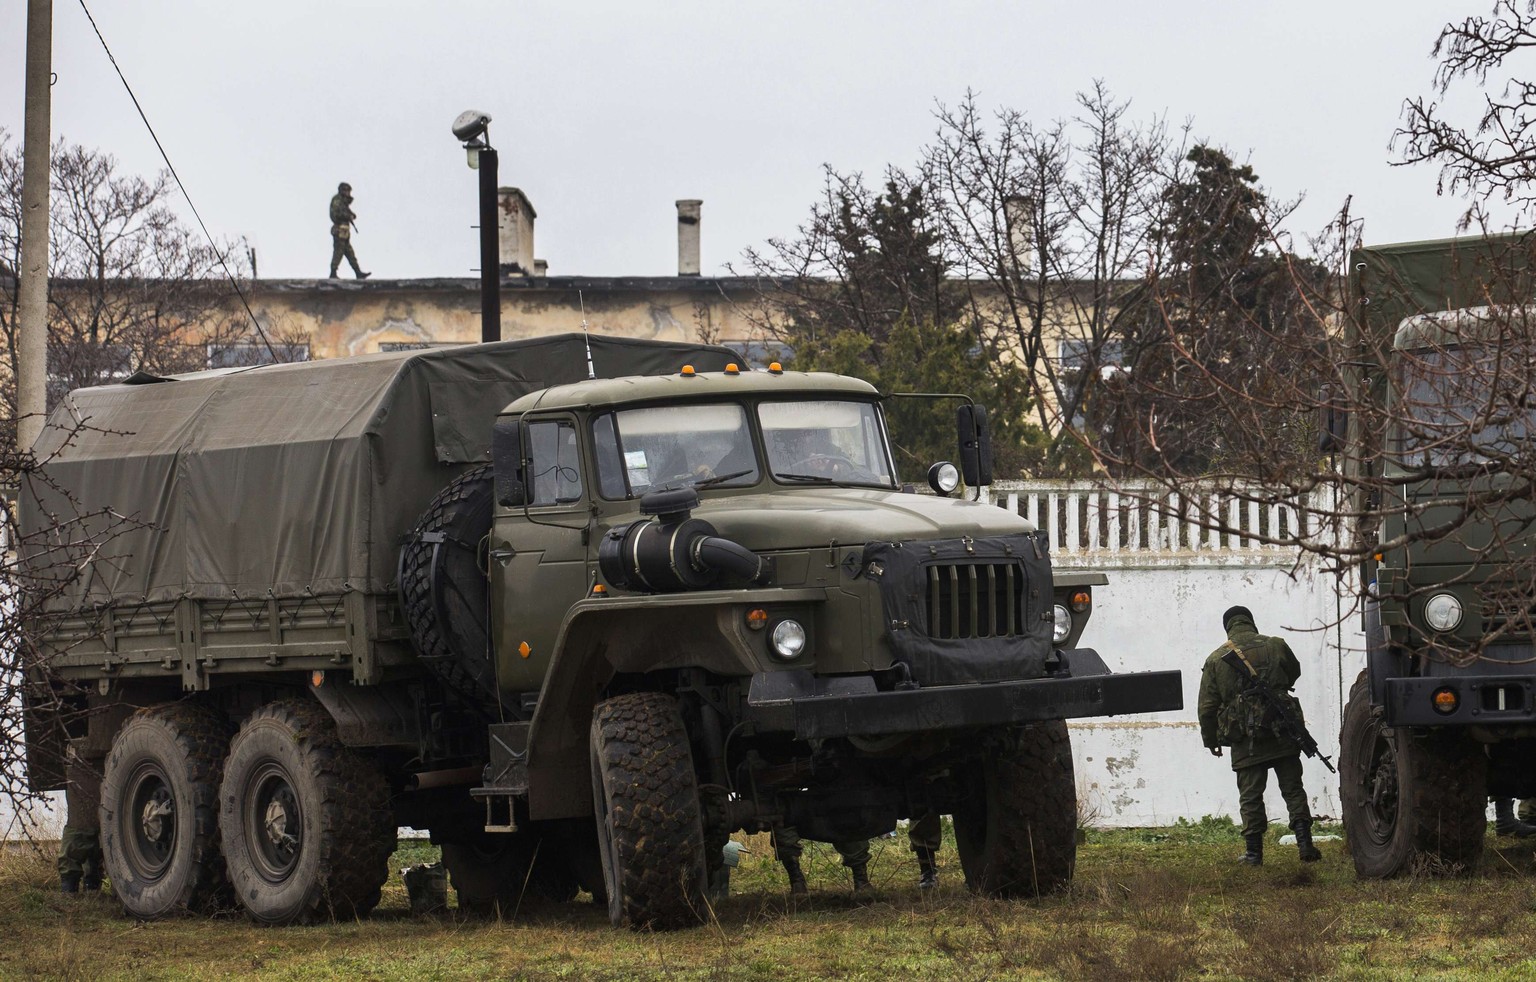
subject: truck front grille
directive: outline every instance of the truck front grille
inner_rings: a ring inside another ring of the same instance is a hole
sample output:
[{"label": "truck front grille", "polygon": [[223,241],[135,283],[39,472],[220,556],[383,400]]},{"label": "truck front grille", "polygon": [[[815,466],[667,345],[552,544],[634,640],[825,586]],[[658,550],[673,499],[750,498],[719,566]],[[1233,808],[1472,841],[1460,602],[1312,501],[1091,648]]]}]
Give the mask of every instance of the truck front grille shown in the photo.
[{"label": "truck front grille", "polygon": [[1505,636],[1522,636],[1532,634],[1533,619],[1536,615],[1536,600],[1530,584],[1500,579],[1486,582],[1478,587],[1484,634],[1498,632]]},{"label": "truck front grille", "polygon": [[936,639],[951,640],[1018,636],[1025,633],[1024,574],[1017,562],[938,564],[928,565],[925,603],[929,637]]}]

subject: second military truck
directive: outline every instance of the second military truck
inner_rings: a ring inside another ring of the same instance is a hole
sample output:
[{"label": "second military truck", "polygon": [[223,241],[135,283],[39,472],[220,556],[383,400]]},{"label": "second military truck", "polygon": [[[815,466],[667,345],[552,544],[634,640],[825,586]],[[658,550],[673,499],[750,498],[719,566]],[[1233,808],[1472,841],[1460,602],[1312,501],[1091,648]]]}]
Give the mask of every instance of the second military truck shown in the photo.
[{"label": "second military truck", "polygon": [[[1075,858],[1075,786],[1065,719],[1180,708],[1178,672],[1112,674],[1094,650],[1075,647],[1102,576],[1053,576],[1046,537],[1021,517],[984,503],[914,493],[898,479],[877,391],[854,378],[779,370],[741,371],[724,348],[568,336],[161,378],[74,392],[53,415],[36,451],[43,467],[24,489],[24,533],[43,604],[31,701],[33,770],[40,784],[58,786],[46,751],[67,735],[77,759],[102,759],[101,824],[111,882],[128,913],[144,918],[235,901],[258,921],[278,924],[365,913],[378,902],[398,824],[431,830],[463,907],[509,906],[525,889],[566,901],[583,888],[607,905],[614,924],[677,928],[705,916],[705,882],[731,832],[793,826],[804,837],[829,841],[881,835],[909,816],[953,814],[960,860],[971,888],[996,896],[1046,892],[1070,880]],[[984,482],[990,454],[979,411],[962,410],[963,468]]]}]

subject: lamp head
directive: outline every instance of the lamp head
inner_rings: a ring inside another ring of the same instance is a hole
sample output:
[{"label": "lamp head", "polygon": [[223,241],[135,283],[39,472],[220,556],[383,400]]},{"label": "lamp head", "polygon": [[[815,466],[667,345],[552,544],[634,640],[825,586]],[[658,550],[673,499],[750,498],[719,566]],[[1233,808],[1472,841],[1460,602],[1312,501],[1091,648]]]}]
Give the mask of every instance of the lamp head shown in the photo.
[{"label": "lamp head", "polygon": [[468,110],[458,115],[452,124],[452,130],[455,137],[465,143],[476,140],[484,135],[492,118],[489,114],[474,110]]}]

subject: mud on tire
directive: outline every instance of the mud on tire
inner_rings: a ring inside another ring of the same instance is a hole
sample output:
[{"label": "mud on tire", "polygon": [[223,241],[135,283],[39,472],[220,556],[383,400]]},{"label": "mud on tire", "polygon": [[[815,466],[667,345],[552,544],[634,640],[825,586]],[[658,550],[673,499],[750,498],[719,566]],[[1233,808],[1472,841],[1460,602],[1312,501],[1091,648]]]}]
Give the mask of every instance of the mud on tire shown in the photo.
[{"label": "mud on tire", "polygon": [[386,783],[373,766],[341,743],[329,714],[318,704],[307,700],[290,700],[266,705],[248,718],[231,744],[219,796],[223,850],[235,896],[253,919],[264,924],[286,924],[365,915],[378,903],[396,838]]},{"label": "mud on tire", "polygon": [[187,701],[139,709],[116,735],[104,769],[99,817],[105,867],[115,895],[128,915],[148,920],[185,910],[202,912],[219,905],[227,889],[218,825],[218,792],[229,739],[229,722],[214,710]]},{"label": "mud on tire", "polygon": [[435,496],[402,550],[399,574],[401,601],[421,661],[448,690],[474,708],[493,718],[499,700],[493,663],[489,660],[486,627],[488,592],[483,553],[484,540],[491,527],[494,491],[492,466],[486,464],[460,475]]},{"label": "mud on tire", "polygon": [[954,805],[953,818],[957,848],[968,886],[975,892],[1000,897],[1039,896],[1069,885],[1075,868],[1077,818],[1074,769],[1069,735],[1064,721],[1054,720],[1023,727],[1008,735],[1003,748],[970,765],[961,775],[962,796]]},{"label": "mud on tire", "polygon": [[634,693],[611,698],[595,707],[590,737],[594,802],[610,919],[614,925],[667,930],[699,923],[707,910],[704,902],[706,867],[698,788],[688,737],[675,698],[660,693]]},{"label": "mud on tire", "polygon": [[1482,854],[1486,831],[1486,754],[1473,740],[1450,728],[1419,735],[1385,726],[1370,704],[1368,679],[1362,672],[1351,688],[1342,723],[1339,771],[1340,797],[1347,841],[1358,877],[1374,879],[1406,875],[1461,875],[1475,871]]}]

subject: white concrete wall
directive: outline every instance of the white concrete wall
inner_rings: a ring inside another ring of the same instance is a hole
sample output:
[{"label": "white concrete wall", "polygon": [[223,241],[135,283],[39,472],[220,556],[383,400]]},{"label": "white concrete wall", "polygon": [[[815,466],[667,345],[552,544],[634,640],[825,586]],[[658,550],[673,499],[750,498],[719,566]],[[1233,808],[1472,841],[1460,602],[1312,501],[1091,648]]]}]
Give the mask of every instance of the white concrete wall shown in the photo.
[{"label": "white concrete wall", "polygon": [[[1261,632],[1285,637],[1301,662],[1303,674],[1296,690],[1314,737],[1335,763],[1343,702],[1350,684],[1363,663],[1362,643],[1351,616],[1339,631],[1333,577],[1307,565],[1292,573],[1289,567],[1181,566],[1098,565],[1110,578],[1109,586],[1094,589],[1095,608],[1082,643],[1099,651],[1114,671],[1180,669],[1184,673],[1184,711],[1071,723],[1081,809],[1107,826],[1148,826],[1211,815],[1237,816],[1236,788],[1229,757],[1215,758],[1202,746],[1195,716],[1201,667],[1207,655],[1224,640],[1219,618],[1227,607],[1239,603],[1252,609]],[[1316,760],[1304,759],[1304,780],[1315,815],[1338,817],[1338,780]],[[1271,820],[1283,819],[1286,811],[1273,784],[1266,798]]]},{"label": "white concrete wall", "polygon": [[[1238,603],[1253,610],[1260,632],[1284,636],[1299,658],[1303,673],[1296,690],[1315,739],[1336,764],[1343,701],[1363,662],[1363,641],[1346,590],[1342,602],[1334,576],[1290,553],[1239,534],[1211,532],[1186,519],[1170,523],[1147,507],[1150,488],[1115,494],[1084,484],[1021,482],[992,488],[995,503],[1031,518],[1051,531],[1055,567],[1103,571],[1111,582],[1094,590],[1094,612],[1080,644],[1096,649],[1116,672],[1176,669],[1183,671],[1184,709],[1177,712],[1070,722],[1081,812],[1094,824],[1106,826],[1154,826],[1216,814],[1238,818],[1237,792],[1229,757],[1215,758],[1201,744],[1196,712],[1201,669],[1205,658],[1226,639],[1220,621],[1223,610]],[[1318,761],[1304,758],[1304,780],[1315,816],[1339,817],[1338,779]],[[1235,527],[1265,532],[1280,524],[1279,510],[1205,501],[1208,514],[1220,515]],[[1270,821],[1285,821],[1284,804],[1272,782],[1266,798]]]}]

